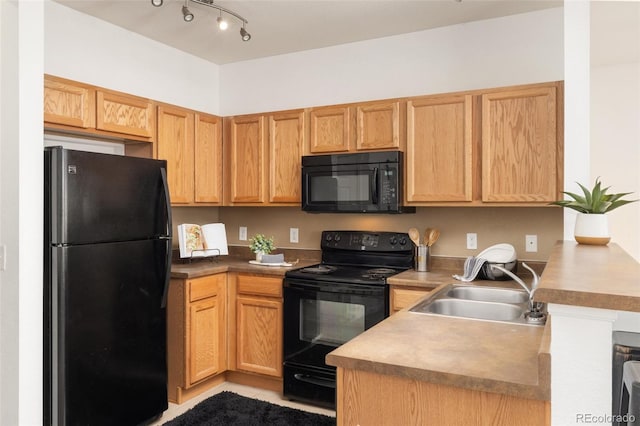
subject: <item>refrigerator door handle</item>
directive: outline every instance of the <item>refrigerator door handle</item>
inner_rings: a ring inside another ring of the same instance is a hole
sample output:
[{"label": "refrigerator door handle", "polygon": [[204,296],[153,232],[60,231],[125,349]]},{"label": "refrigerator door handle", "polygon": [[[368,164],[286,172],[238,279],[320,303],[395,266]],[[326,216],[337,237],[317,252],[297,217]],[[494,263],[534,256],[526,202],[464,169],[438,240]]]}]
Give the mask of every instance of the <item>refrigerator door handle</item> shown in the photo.
[{"label": "refrigerator door handle", "polygon": [[165,197],[167,213],[167,234],[168,238],[166,241],[166,267],[164,289],[161,304],[161,308],[166,308],[168,293],[170,282],[171,270],[172,248],[171,236],[172,232],[172,218],[170,198],[167,176],[165,168],[161,168],[161,173]]}]

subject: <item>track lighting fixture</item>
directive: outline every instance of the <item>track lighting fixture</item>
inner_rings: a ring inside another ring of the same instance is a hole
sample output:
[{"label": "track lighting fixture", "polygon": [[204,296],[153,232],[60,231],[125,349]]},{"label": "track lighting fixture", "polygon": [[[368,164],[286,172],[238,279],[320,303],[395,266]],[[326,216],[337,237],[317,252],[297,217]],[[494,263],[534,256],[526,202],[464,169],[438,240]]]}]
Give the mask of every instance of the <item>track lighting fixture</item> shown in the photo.
[{"label": "track lighting fixture", "polygon": [[[240,29],[240,34],[243,41],[248,41],[251,39],[251,35],[246,30],[245,26],[249,22],[241,16],[234,12],[221,6],[214,4],[214,0],[186,0],[182,8],[183,19],[187,22],[193,21],[194,17],[188,7],[189,2],[191,2],[207,6],[219,10],[219,15],[216,20],[219,30],[226,30],[229,25],[228,21],[223,17],[223,13],[233,16],[241,22],[242,26]],[[156,7],[162,6],[165,0],[151,0],[151,4]]]},{"label": "track lighting fixture", "polygon": [[191,22],[194,18],[194,16],[190,11],[186,5],[182,6],[182,12],[184,21],[189,22]]}]

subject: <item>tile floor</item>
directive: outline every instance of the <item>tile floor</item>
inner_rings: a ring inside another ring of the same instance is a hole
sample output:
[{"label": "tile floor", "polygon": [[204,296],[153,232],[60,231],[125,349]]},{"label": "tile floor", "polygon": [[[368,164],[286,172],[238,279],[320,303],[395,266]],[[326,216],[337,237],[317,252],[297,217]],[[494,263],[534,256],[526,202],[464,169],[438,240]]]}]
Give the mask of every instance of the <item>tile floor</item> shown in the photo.
[{"label": "tile floor", "polygon": [[261,400],[280,405],[316,413],[335,417],[335,411],[288,400],[282,398],[280,394],[275,392],[228,382],[225,382],[194,398],[189,400],[182,404],[178,405],[171,403],[161,418],[160,418],[148,426],[159,426],[185,412],[200,402],[211,396],[223,391],[230,391],[244,396]]}]

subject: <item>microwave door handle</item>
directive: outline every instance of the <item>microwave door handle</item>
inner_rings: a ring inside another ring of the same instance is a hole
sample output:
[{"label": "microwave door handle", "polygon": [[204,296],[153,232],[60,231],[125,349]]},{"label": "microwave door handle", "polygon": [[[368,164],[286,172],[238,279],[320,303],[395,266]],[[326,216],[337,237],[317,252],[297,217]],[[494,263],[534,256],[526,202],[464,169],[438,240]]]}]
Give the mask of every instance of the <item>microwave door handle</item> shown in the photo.
[{"label": "microwave door handle", "polygon": [[378,169],[377,167],[373,169],[372,184],[371,192],[372,204],[377,205],[378,203]]}]

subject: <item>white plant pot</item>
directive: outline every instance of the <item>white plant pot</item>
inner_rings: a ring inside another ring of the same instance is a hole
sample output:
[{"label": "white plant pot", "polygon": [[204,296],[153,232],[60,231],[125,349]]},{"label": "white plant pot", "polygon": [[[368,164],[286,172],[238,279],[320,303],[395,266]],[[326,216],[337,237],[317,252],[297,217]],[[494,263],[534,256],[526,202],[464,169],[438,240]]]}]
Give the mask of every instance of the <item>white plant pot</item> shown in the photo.
[{"label": "white plant pot", "polygon": [[606,245],[610,240],[610,236],[608,222],[608,217],[604,214],[590,214],[578,213],[575,224],[574,237],[577,242],[581,244],[596,245]]},{"label": "white plant pot", "polygon": [[259,251],[255,252],[256,257],[256,261],[259,262],[260,262],[262,261],[262,257],[264,253],[262,251]]}]

